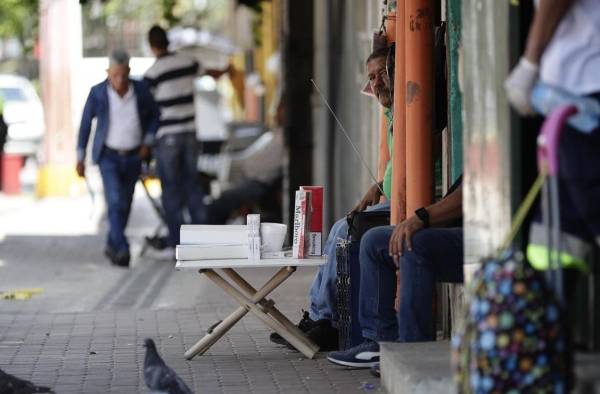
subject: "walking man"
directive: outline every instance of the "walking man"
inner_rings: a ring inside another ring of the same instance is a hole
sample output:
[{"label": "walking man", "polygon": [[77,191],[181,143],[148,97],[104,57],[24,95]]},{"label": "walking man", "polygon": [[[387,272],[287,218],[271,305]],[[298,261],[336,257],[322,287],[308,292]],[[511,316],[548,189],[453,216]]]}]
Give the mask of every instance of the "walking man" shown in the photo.
[{"label": "walking man", "polygon": [[77,164],[76,169],[79,176],[85,177],[85,157],[93,118],[97,121],[95,135],[92,147],[92,160],[99,165],[108,211],[109,230],[104,254],[116,265],[128,267],[130,259],[129,244],[124,233],[128,219],[135,185],[141,171],[141,161],[149,156],[152,142],[157,129],[160,115],[158,107],[146,85],[142,82],[129,79],[129,55],[123,51],[115,51],[110,58],[107,80],[92,87],[84,107],[77,143]]},{"label": "walking man", "polygon": [[156,136],[155,154],[157,162],[157,169],[162,189],[162,203],[166,216],[169,233],[166,249],[170,259],[175,259],[174,247],[179,243],[179,227],[184,223],[183,209],[187,208],[193,224],[206,223],[208,218],[204,201],[204,193],[197,177],[197,160],[198,148],[196,136],[194,96],[194,81],[197,76],[206,74],[217,78],[227,71],[211,70],[203,70],[201,64],[193,58],[168,51],[169,42],[165,30],[155,25],[150,30],[148,36],[150,47],[157,60],[146,72],[144,78],[150,87],[161,110],[160,126]]}]

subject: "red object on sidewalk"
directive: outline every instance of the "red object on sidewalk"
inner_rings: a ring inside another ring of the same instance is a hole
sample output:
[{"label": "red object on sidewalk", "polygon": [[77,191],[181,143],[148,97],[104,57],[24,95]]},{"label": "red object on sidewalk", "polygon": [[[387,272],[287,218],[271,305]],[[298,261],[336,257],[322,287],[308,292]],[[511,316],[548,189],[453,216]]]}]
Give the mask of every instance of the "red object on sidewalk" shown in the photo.
[{"label": "red object on sidewalk", "polygon": [[20,181],[19,176],[23,163],[23,157],[20,155],[3,153],[2,158],[2,172],[1,181],[2,191],[7,194],[20,194]]}]

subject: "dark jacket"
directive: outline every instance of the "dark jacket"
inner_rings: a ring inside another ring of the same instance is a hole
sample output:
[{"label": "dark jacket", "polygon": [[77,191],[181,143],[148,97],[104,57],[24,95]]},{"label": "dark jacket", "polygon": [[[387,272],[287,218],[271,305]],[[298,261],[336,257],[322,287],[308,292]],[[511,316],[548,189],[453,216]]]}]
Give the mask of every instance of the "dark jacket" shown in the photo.
[{"label": "dark jacket", "polygon": [[[95,135],[92,148],[92,160],[96,163],[99,161],[102,154],[106,137],[108,132],[109,120],[108,80],[106,80],[92,87],[84,107],[77,143],[77,157],[78,161],[82,161],[85,157],[86,149],[91,131],[92,120],[96,117],[97,121]],[[133,87],[137,102],[137,106],[140,123],[142,131],[142,139],[145,144],[151,144],[153,140],[159,125],[160,115],[159,108],[154,100],[152,95],[145,83],[140,81],[129,80]]]}]

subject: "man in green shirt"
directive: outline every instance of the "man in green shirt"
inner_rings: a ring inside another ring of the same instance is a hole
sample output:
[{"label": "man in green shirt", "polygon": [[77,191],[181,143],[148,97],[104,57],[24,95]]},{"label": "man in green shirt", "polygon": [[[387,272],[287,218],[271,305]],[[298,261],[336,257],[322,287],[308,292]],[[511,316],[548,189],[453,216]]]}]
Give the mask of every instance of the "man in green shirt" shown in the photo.
[{"label": "man in green shirt", "polygon": [[[331,321],[337,318],[336,307],[336,242],[338,238],[346,238],[348,229],[346,218],[341,218],[333,226],[324,247],[324,253],[327,257],[327,263],[321,267],[314,280],[309,292],[310,304],[309,311],[305,311],[302,320],[297,326],[314,342],[319,346],[321,351],[337,350],[338,344],[338,333]],[[392,137],[393,97],[391,80],[386,65],[387,57],[390,52],[388,48],[382,48],[373,52],[367,59],[366,65],[369,82],[368,87],[370,91],[385,109],[385,115],[388,120],[387,144],[392,158]],[[389,210],[390,206],[389,202],[391,193],[392,165],[390,159],[386,167],[383,178],[380,182],[371,186],[359,203],[354,207],[352,211],[375,210]],[[271,341],[280,344],[288,344],[278,333],[272,333],[270,337]],[[380,204],[383,190],[386,201]]]}]

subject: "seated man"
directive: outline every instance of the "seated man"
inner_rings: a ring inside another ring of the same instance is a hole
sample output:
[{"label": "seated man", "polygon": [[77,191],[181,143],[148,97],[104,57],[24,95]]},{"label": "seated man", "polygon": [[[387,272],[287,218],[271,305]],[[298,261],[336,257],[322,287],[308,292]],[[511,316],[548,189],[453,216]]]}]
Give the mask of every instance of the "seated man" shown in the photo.
[{"label": "seated man", "polygon": [[[335,223],[330,232],[323,251],[327,258],[327,263],[321,267],[313,282],[309,293],[310,305],[308,312],[304,312],[304,316],[298,326],[314,342],[324,351],[334,350],[338,348],[338,332],[332,323],[337,317],[335,312],[336,298],[336,257],[335,253],[336,243],[338,238],[346,239],[348,228],[345,217]],[[368,84],[369,92],[373,94],[385,109],[385,114],[388,119],[387,142],[391,157],[392,137],[392,118],[393,96],[390,80],[386,66],[386,62],[389,52],[388,48],[382,48],[374,51],[367,59],[366,64],[369,82]],[[389,210],[389,201],[391,190],[392,166],[390,160],[386,167],[383,180],[371,187],[353,211],[372,210]],[[270,340],[276,343],[287,345],[292,348],[278,333],[271,333]],[[379,204],[383,192],[387,201]]]},{"label": "seated man", "polygon": [[[396,226],[377,227],[366,232],[360,243],[360,281],[359,316],[364,343],[343,351],[333,352],[328,355],[328,360],[336,364],[360,368],[372,367],[379,362],[379,341],[417,342],[434,340],[434,324],[432,310],[434,282],[463,282],[463,231],[458,222],[462,217],[462,187],[460,177],[442,200],[427,207],[418,209],[415,214]],[[397,282],[395,273],[399,266],[401,280],[399,312],[395,312],[394,305]]]},{"label": "seated man", "polygon": [[[281,127],[284,121],[285,111],[282,100],[277,107],[275,118],[276,125],[273,129],[264,133],[242,152],[230,155],[229,173],[238,175],[233,187],[226,190],[217,198],[212,201],[207,207],[208,224],[224,224],[237,212],[244,206],[257,204],[266,197],[268,193],[275,194],[281,188],[277,186],[283,174],[283,158],[285,154],[285,147],[283,131]],[[278,196],[270,196],[273,201],[279,200]]]}]

